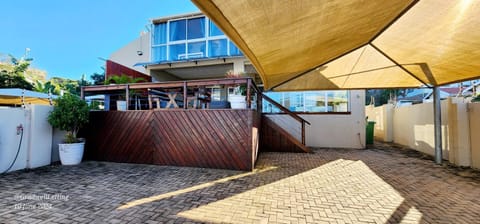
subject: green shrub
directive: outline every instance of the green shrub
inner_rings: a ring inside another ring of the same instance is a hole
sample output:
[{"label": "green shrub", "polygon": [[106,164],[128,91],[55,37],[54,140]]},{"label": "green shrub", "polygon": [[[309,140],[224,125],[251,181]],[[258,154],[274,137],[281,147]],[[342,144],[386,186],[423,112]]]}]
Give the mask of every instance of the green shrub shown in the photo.
[{"label": "green shrub", "polygon": [[77,138],[77,134],[80,128],[81,128],[88,123],[89,115],[89,107],[85,101],[81,99],[77,96],[70,94],[65,94],[64,96],[60,97],[55,100],[55,107],[51,112],[48,117],[48,121],[54,128],[58,128],[67,132],[65,143],[74,143],[79,142]]},{"label": "green shrub", "polygon": [[472,98],[471,102],[480,102],[480,94]]}]

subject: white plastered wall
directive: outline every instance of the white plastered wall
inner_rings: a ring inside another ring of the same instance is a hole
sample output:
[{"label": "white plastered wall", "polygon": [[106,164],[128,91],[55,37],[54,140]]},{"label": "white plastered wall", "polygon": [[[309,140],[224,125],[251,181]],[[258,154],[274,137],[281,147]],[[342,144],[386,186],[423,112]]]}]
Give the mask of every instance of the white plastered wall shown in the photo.
[{"label": "white plastered wall", "polygon": [[[384,129],[392,129],[393,133],[392,139],[395,143],[407,146],[411,148],[430,155],[434,155],[434,142],[433,109],[432,103],[425,103],[390,109],[394,106],[385,105],[378,107],[366,106],[366,112],[369,119],[376,122],[375,135],[376,139],[382,141],[387,141],[388,138],[384,136],[389,133]],[[467,104],[464,98],[450,98],[442,101],[442,136],[443,158],[448,160],[452,163],[461,166],[476,166],[480,168],[480,149],[476,149],[476,142],[475,133],[480,133],[476,126],[480,121],[476,120],[477,117],[475,107],[480,104]],[[392,119],[385,119],[385,117],[392,117]],[[478,111],[480,111],[479,105]]]},{"label": "white plastered wall", "polygon": [[312,124],[310,125],[306,125],[306,145],[310,147],[348,148],[365,148],[365,90],[352,90],[350,93],[350,114],[331,114],[309,115],[302,115],[300,116]]},{"label": "white plastered wall", "polygon": [[[51,164],[52,140],[52,129],[47,120],[49,112],[52,108],[51,106],[37,105],[28,105],[25,109],[21,108],[0,108],[0,139],[0,172],[5,172],[15,158],[20,145],[20,150],[17,158],[9,172],[27,168],[34,168]],[[23,128],[23,138],[21,133],[17,134],[17,128],[20,124]]]},{"label": "white plastered wall", "polygon": [[[146,69],[142,66],[132,66],[137,63],[142,62],[151,62],[150,43],[151,36],[149,32],[147,33],[142,33],[141,36],[114,52],[110,55],[109,60],[113,61],[117,63],[138,71],[143,73],[147,73]],[[141,55],[137,54],[140,50],[143,54]]]},{"label": "white plastered wall", "polygon": [[[430,155],[434,155],[434,142],[433,107],[432,103],[425,103],[423,104],[417,104],[410,106],[395,108],[394,112],[393,125],[394,142],[411,148]],[[442,123],[442,132],[443,158],[448,159],[448,141],[447,123],[448,113],[446,101],[441,101]]]},{"label": "white plastered wall", "polygon": [[469,105],[468,103],[469,119],[469,125],[471,145],[471,151],[472,167],[479,169],[480,169],[480,103],[470,103]]},{"label": "white plastered wall", "polygon": [[374,107],[373,105],[366,106],[365,111],[369,121],[375,121],[374,131],[374,135],[376,140],[387,142],[393,142],[393,113],[394,105],[390,104],[386,104],[378,107]]}]

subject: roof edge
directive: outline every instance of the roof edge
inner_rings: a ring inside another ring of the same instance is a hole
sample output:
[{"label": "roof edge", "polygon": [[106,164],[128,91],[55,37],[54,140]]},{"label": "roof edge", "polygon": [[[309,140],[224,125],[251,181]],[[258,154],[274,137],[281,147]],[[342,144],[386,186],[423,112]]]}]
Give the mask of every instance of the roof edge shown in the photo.
[{"label": "roof edge", "polygon": [[201,16],[202,16],[206,15],[199,11],[195,12],[188,13],[180,14],[179,14],[167,16],[155,18],[151,19],[151,23],[156,24],[164,22],[166,22],[169,20],[179,19],[184,18],[189,18]]}]

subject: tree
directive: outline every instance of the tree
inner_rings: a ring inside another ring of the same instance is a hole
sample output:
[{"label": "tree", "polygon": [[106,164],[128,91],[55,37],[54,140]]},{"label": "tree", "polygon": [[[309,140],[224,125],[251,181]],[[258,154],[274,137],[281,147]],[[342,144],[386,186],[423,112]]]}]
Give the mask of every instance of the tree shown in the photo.
[{"label": "tree", "polygon": [[9,55],[10,57],[10,61],[13,66],[13,67],[10,71],[8,70],[4,70],[0,71],[0,88],[20,88],[24,89],[31,90],[33,89],[33,85],[25,79],[24,74],[24,73],[28,68],[32,59],[20,60],[17,59],[11,55]]},{"label": "tree", "polygon": [[375,100],[375,106],[381,106],[381,105],[389,103],[389,100],[395,100],[397,96],[401,95],[405,91],[398,89],[381,89],[379,90],[367,90],[366,93],[366,103],[368,106],[371,102],[371,97],[373,96]]},{"label": "tree", "polygon": [[90,76],[90,77],[93,81],[93,85],[104,85],[105,81],[105,68],[103,67],[100,68],[104,71],[101,73],[95,73]]},{"label": "tree", "polygon": [[0,73],[0,88],[19,88],[28,90],[32,90],[33,89],[33,85],[24,78],[23,75],[9,74],[8,72],[2,71]]},{"label": "tree", "polygon": [[120,75],[114,75],[105,81],[105,84],[120,84],[137,83],[143,81],[145,81],[145,79],[140,77],[136,78],[131,77],[124,74]]},{"label": "tree", "polygon": [[41,81],[37,80],[35,86],[33,90],[37,92],[49,93],[57,95],[61,94],[60,93],[60,88],[59,86],[54,84],[50,81],[43,83]]}]

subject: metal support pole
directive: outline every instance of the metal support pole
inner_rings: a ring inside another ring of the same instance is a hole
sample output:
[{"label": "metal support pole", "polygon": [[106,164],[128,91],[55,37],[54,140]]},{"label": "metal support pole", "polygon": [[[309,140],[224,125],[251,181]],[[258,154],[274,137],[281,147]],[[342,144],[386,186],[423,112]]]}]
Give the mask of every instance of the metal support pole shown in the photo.
[{"label": "metal support pole", "polygon": [[251,109],[251,90],[252,82],[251,84],[252,80],[251,79],[247,79],[246,96],[247,94],[247,109]]},{"label": "metal support pole", "polygon": [[[85,99],[84,87],[82,85],[81,90],[81,92],[80,96],[82,100],[86,100]],[[50,90],[49,92],[49,97],[50,95]]]},{"label": "metal support pole", "polygon": [[433,89],[433,93],[434,117],[434,121],[435,141],[435,163],[440,165],[441,164],[442,164],[442,139],[441,118],[441,104],[439,87],[435,86]]},{"label": "metal support pole", "polygon": [[183,84],[183,108],[186,109],[188,108],[188,104],[187,91],[187,84],[186,80]]},{"label": "metal support pole", "polygon": [[126,102],[126,110],[129,110],[130,92],[129,94],[129,86],[127,83],[126,88],[125,96]]}]

